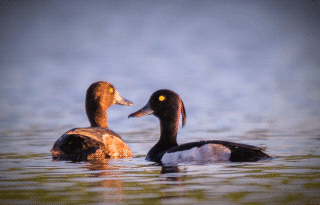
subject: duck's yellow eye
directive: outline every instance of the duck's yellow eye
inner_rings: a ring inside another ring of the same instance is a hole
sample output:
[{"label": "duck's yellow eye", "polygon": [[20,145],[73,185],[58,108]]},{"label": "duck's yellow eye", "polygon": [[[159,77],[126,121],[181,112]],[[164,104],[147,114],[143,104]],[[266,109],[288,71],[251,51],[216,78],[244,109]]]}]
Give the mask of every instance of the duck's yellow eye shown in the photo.
[{"label": "duck's yellow eye", "polygon": [[114,91],[113,88],[109,88],[109,92],[112,93]]},{"label": "duck's yellow eye", "polygon": [[161,95],[160,97],[159,95],[159,101],[164,101],[166,99],[165,96]]}]

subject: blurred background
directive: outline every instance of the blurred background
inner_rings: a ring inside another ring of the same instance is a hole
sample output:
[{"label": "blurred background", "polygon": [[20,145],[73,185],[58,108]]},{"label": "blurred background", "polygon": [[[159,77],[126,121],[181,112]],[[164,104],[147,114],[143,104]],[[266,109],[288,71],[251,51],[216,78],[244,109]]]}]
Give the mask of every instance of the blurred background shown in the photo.
[{"label": "blurred background", "polygon": [[114,85],[122,96],[134,102],[134,107],[113,106],[108,113],[110,127],[123,132],[155,126],[157,120],[153,117],[126,120],[127,115],[139,109],[146,103],[153,92],[163,88],[170,89],[178,93],[184,101],[187,113],[187,129],[202,129],[243,131],[255,129],[291,129],[312,130],[320,127],[320,42],[319,38],[320,22],[319,1],[312,0],[302,1],[113,1],[29,1],[0,0],[0,7],[0,79],[0,129],[27,129],[32,126],[41,129],[54,129],[61,126],[74,127],[89,126],[84,109],[85,92],[88,86],[95,81],[109,81]]}]

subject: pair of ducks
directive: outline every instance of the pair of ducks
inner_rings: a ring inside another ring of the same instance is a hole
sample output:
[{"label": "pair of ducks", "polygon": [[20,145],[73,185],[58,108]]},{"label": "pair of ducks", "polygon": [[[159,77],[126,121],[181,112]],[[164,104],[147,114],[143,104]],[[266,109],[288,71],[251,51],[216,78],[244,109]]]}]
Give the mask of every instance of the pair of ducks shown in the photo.
[{"label": "pair of ducks", "polygon": [[[182,116],[182,126],[184,126],[186,119],[186,114],[184,105],[179,95],[172,91],[168,90],[158,90],[152,94],[147,104],[141,109],[129,115],[128,117],[139,117],[152,114],[159,118],[161,131],[160,139],[152,149],[147,153],[146,160],[156,162],[162,165],[167,164],[176,164],[180,162],[195,162],[199,163],[216,162],[224,162],[228,161],[235,162],[253,162],[262,159],[270,158],[270,156],[264,153],[261,148],[244,144],[223,141],[213,140],[194,142],[178,145],[176,140],[179,123],[180,113]],[[114,86],[107,82],[100,81],[92,84],[88,89],[86,95],[86,113],[92,127],[84,128],[76,128],[66,132],[55,142],[51,151],[53,159],[77,161],[82,161],[94,159],[115,158],[127,158],[132,157],[132,153],[130,149],[124,142],[120,136],[108,128],[106,111],[110,106],[115,104],[131,106],[133,103],[121,97],[114,87]]]}]

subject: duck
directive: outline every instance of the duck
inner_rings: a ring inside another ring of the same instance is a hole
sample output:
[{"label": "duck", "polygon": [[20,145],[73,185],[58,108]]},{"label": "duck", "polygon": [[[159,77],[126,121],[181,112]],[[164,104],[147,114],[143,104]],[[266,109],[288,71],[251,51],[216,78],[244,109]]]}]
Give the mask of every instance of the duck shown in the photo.
[{"label": "duck", "polygon": [[85,106],[86,114],[90,123],[90,127],[72,129],[66,132],[59,138],[55,142],[51,150],[51,153],[54,160],[84,161],[97,159],[118,158],[132,158],[132,152],[128,146],[118,134],[108,128],[107,117],[107,111],[109,107],[115,104],[130,106],[133,106],[132,102],[123,98],[111,83],[104,81],[98,81],[90,85],[86,92]]},{"label": "duck", "polygon": [[180,115],[182,115],[182,128],[186,122],[186,112],[184,104],[182,100],[178,94],[170,90],[162,89],[153,93],[146,105],[139,110],[129,115],[128,118],[135,117],[140,117],[148,115],[154,115],[160,120],[160,139],[150,150],[147,154],[146,160],[158,163],[161,165],[175,165],[179,163],[198,163],[202,164],[205,163],[228,162],[255,162],[259,160],[267,159],[271,158],[268,154],[264,153],[262,149],[255,146],[238,143],[216,140],[209,140],[193,142],[179,145],[177,143],[177,131],[178,131]]}]

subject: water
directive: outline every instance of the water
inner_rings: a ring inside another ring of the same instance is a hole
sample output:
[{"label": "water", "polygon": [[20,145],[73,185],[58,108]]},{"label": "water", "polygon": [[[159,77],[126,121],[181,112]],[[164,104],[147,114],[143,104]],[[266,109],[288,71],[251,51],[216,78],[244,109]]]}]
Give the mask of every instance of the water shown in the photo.
[{"label": "water", "polygon": [[[86,1],[71,2],[45,1],[0,1],[0,13],[2,20],[0,26],[0,122],[0,204],[7,204],[109,204],[193,204],[197,203],[238,204],[320,204],[320,198],[320,107],[320,90],[319,31],[320,25],[319,6],[312,1],[282,2],[274,1],[238,4],[230,2],[204,2],[179,1],[164,3],[154,3],[106,1],[90,3]],[[186,108],[187,116],[186,126],[178,131],[178,143],[212,139],[231,141],[263,147],[274,159],[252,163],[180,164],[176,167],[163,167],[144,160],[146,153],[157,142],[159,135],[159,121],[153,116],[126,119],[128,115],[144,106],[153,92],[161,88],[171,89],[180,95]],[[50,150],[56,139],[69,129],[89,126],[84,109],[84,98],[87,87],[92,83],[101,80],[110,81],[123,97],[135,103],[132,107],[115,105],[108,110],[109,127],[120,135],[132,150],[134,157],[130,159],[109,160],[75,163],[51,160]]]},{"label": "water", "polygon": [[[90,162],[75,163],[60,161],[52,161],[49,151],[59,131],[40,130],[36,129],[2,133],[0,162],[1,162],[0,178],[1,190],[1,204],[17,203],[54,203],[83,204],[90,203],[165,204],[192,204],[196,202],[206,202],[211,201],[227,203],[268,203],[272,202],[286,204],[290,203],[317,204],[319,200],[319,184],[320,176],[319,159],[320,155],[319,142],[320,138],[319,131],[311,133],[283,133],[261,132],[250,133],[246,136],[230,137],[235,141],[264,146],[275,159],[253,163],[226,163],[199,165],[195,164],[182,164],[177,167],[162,167],[144,160],[146,152],[155,141],[157,135],[154,131],[130,133],[120,133],[128,144],[134,150],[134,159],[106,160]],[[193,139],[191,133],[185,141]],[[196,133],[201,136],[201,131]]]}]

